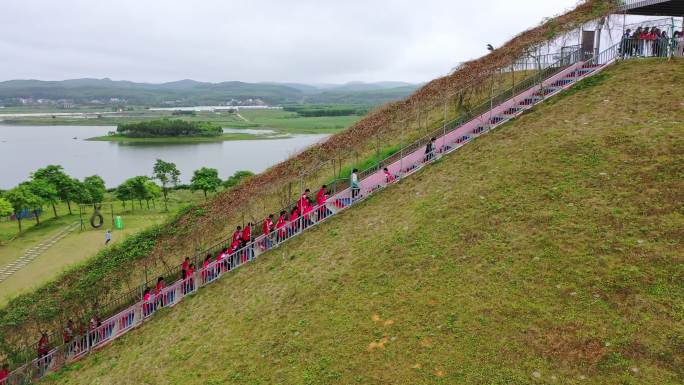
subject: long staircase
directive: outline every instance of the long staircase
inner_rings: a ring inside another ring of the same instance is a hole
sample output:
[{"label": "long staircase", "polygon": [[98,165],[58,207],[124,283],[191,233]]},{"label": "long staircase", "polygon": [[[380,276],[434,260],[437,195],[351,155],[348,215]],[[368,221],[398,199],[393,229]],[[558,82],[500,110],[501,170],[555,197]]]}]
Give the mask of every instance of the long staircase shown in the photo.
[{"label": "long staircase", "polygon": [[[536,75],[528,78],[471,110],[468,116],[445,124],[440,129],[409,145],[370,168],[359,173],[359,187],[353,191],[347,180],[336,180],[334,193],[325,204],[315,207],[313,211],[300,217],[295,221],[269,234],[261,234],[243,248],[203,267],[186,279],[177,278],[157,295],[150,296],[145,300],[136,300],[133,304],[122,302],[117,312],[83,335],[76,336],[69,342],[53,348],[43,355],[15,369],[10,375],[5,385],[27,384],[68,363],[79,359],[142,324],[163,307],[172,307],[204,286],[209,284],[292,238],[361,202],[395,182],[407,177],[437,160],[511,120],[549,98],[571,87],[579,81],[593,75],[621,57],[619,43],[594,57],[582,58],[579,49],[569,54],[562,54],[558,60],[542,68]],[[231,240],[225,240],[206,251],[214,255],[229,244]],[[432,141],[434,150],[426,153],[425,146]],[[390,177],[385,173],[384,168],[388,170]]]}]

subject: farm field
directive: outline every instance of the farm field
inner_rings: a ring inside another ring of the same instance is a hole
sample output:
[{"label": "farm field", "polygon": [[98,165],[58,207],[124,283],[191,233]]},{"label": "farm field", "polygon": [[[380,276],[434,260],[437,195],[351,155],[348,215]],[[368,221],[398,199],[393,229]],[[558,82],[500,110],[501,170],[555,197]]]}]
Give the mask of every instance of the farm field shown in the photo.
[{"label": "farm field", "polygon": [[[357,115],[337,116],[305,117],[300,116],[296,113],[275,109],[241,110],[237,115],[232,113],[203,111],[198,112],[193,116],[177,116],[168,111],[137,110],[118,114],[108,114],[90,118],[55,116],[57,117],[32,117],[8,118],[4,122],[8,124],[43,125],[63,125],[114,126],[123,123],[163,118],[182,119],[190,121],[197,121],[217,123],[227,128],[245,128],[271,130],[277,135],[306,134],[321,134],[338,132],[348,127],[362,117]],[[243,140],[259,138],[261,135],[229,133],[221,138],[209,138],[215,141],[230,140]],[[0,114],[5,113],[1,109]]]}]

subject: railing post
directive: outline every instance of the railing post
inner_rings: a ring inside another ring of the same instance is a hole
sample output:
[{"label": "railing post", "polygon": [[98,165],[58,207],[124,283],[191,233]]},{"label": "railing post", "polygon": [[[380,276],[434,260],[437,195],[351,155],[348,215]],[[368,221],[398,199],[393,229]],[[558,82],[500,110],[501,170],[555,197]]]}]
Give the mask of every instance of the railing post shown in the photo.
[{"label": "railing post", "polygon": [[489,118],[487,123],[488,125],[488,130],[490,130],[492,125],[492,124],[493,102],[494,82],[494,73],[492,73],[491,85],[490,90],[490,101]]},{"label": "railing post", "polygon": [[444,153],[446,149],[446,130],[448,115],[448,96],[446,96],[444,102],[444,116],[442,142],[442,153]]},{"label": "railing post", "polygon": [[400,147],[400,165],[399,176],[402,177],[403,175],[403,163],[404,137],[404,129],[405,131],[404,124],[399,123],[401,124]]}]

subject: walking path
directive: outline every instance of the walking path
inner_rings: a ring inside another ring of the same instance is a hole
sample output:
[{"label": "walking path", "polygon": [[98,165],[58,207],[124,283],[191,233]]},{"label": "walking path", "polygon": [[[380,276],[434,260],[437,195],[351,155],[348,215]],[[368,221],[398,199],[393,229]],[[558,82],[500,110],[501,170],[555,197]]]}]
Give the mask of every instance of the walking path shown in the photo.
[{"label": "walking path", "polygon": [[0,269],[0,283],[7,279],[32,261],[47,250],[53,245],[77,228],[79,223],[75,222],[65,227],[56,234],[49,238],[44,240],[37,245],[29,249],[19,258]]}]

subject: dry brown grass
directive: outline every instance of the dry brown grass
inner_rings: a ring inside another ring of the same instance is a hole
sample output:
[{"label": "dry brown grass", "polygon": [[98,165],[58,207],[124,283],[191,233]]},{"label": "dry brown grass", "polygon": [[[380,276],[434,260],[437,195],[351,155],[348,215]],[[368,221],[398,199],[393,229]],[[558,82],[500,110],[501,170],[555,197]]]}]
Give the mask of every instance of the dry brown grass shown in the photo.
[{"label": "dry brown grass", "polygon": [[[404,100],[382,106],[348,129],[333,136],[323,143],[308,149],[248,180],[237,188],[217,195],[214,199],[168,225],[157,239],[154,251],[147,257],[140,259],[126,269],[146,272],[151,277],[167,272],[179,264],[185,256],[196,254],[218,240],[226,237],[228,231],[244,219],[259,222],[267,212],[274,212],[288,203],[288,185],[292,185],[293,197],[298,194],[300,181],[309,188],[323,183],[339,173],[343,165],[349,165],[376,152],[378,142],[397,144],[400,132],[406,131],[405,143],[426,134],[430,127],[441,124],[441,105],[447,100],[457,100],[464,105],[473,104],[480,99],[490,85],[489,79],[495,78],[497,88],[503,88],[508,80],[494,76],[498,69],[508,67],[532,49],[585,23],[610,13],[614,5],[613,0],[586,0],[569,12],[546,21],[540,25],[520,34],[490,54],[464,64],[451,74],[432,81]],[[72,298],[50,319],[41,319],[39,327],[48,330],[59,330],[64,320],[76,314],[87,314],[95,310],[93,304],[102,304],[126,291],[132,279],[112,276],[111,283],[101,286],[101,292],[93,293],[97,301],[84,301]],[[21,329],[34,330],[36,325],[27,325],[29,317],[17,323],[16,328],[11,334],[22,334]],[[67,280],[76,278],[68,276],[54,287],[69,285]],[[420,115],[421,123],[414,122]]]},{"label": "dry brown grass", "polygon": [[[382,106],[343,132],[334,135],[326,141],[303,152],[251,179],[236,189],[220,194],[206,205],[207,214],[200,218],[189,216],[180,219],[176,226],[184,236],[161,239],[154,257],[158,257],[171,251],[175,253],[187,253],[195,251],[197,244],[206,244],[216,240],[216,232],[225,229],[225,222],[242,216],[246,207],[254,206],[254,201],[266,200],[265,195],[278,195],[272,191],[283,190],[288,183],[299,184],[301,174],[310,174],[309,179],[317,181],[328,179],[320,176],[319,168],[332,168],[331,160],[336,159],[338,168],[346,160],[353,160],[354,154],[367,153],[378,136],[397,135],[399,126],[415,119],[420,110],[425,111],[424,116],[429,119],[431,114],[439,116],[438,106],[447,98],[452,98],[460,92],[464,99],[481,97],[480,88],[489,86],[489,81],[499,69],[508,67],[526,55],[528,51],[558,36],[573,30],[587,22],[608,14],[615,8],[612,0],[585,0],[572,11],[548,20],[536,27],[521,33],[488,55],[463,64],[450,75],[433,80],[404,100]],[[270,206],[272,212],[280,206]]]}]

